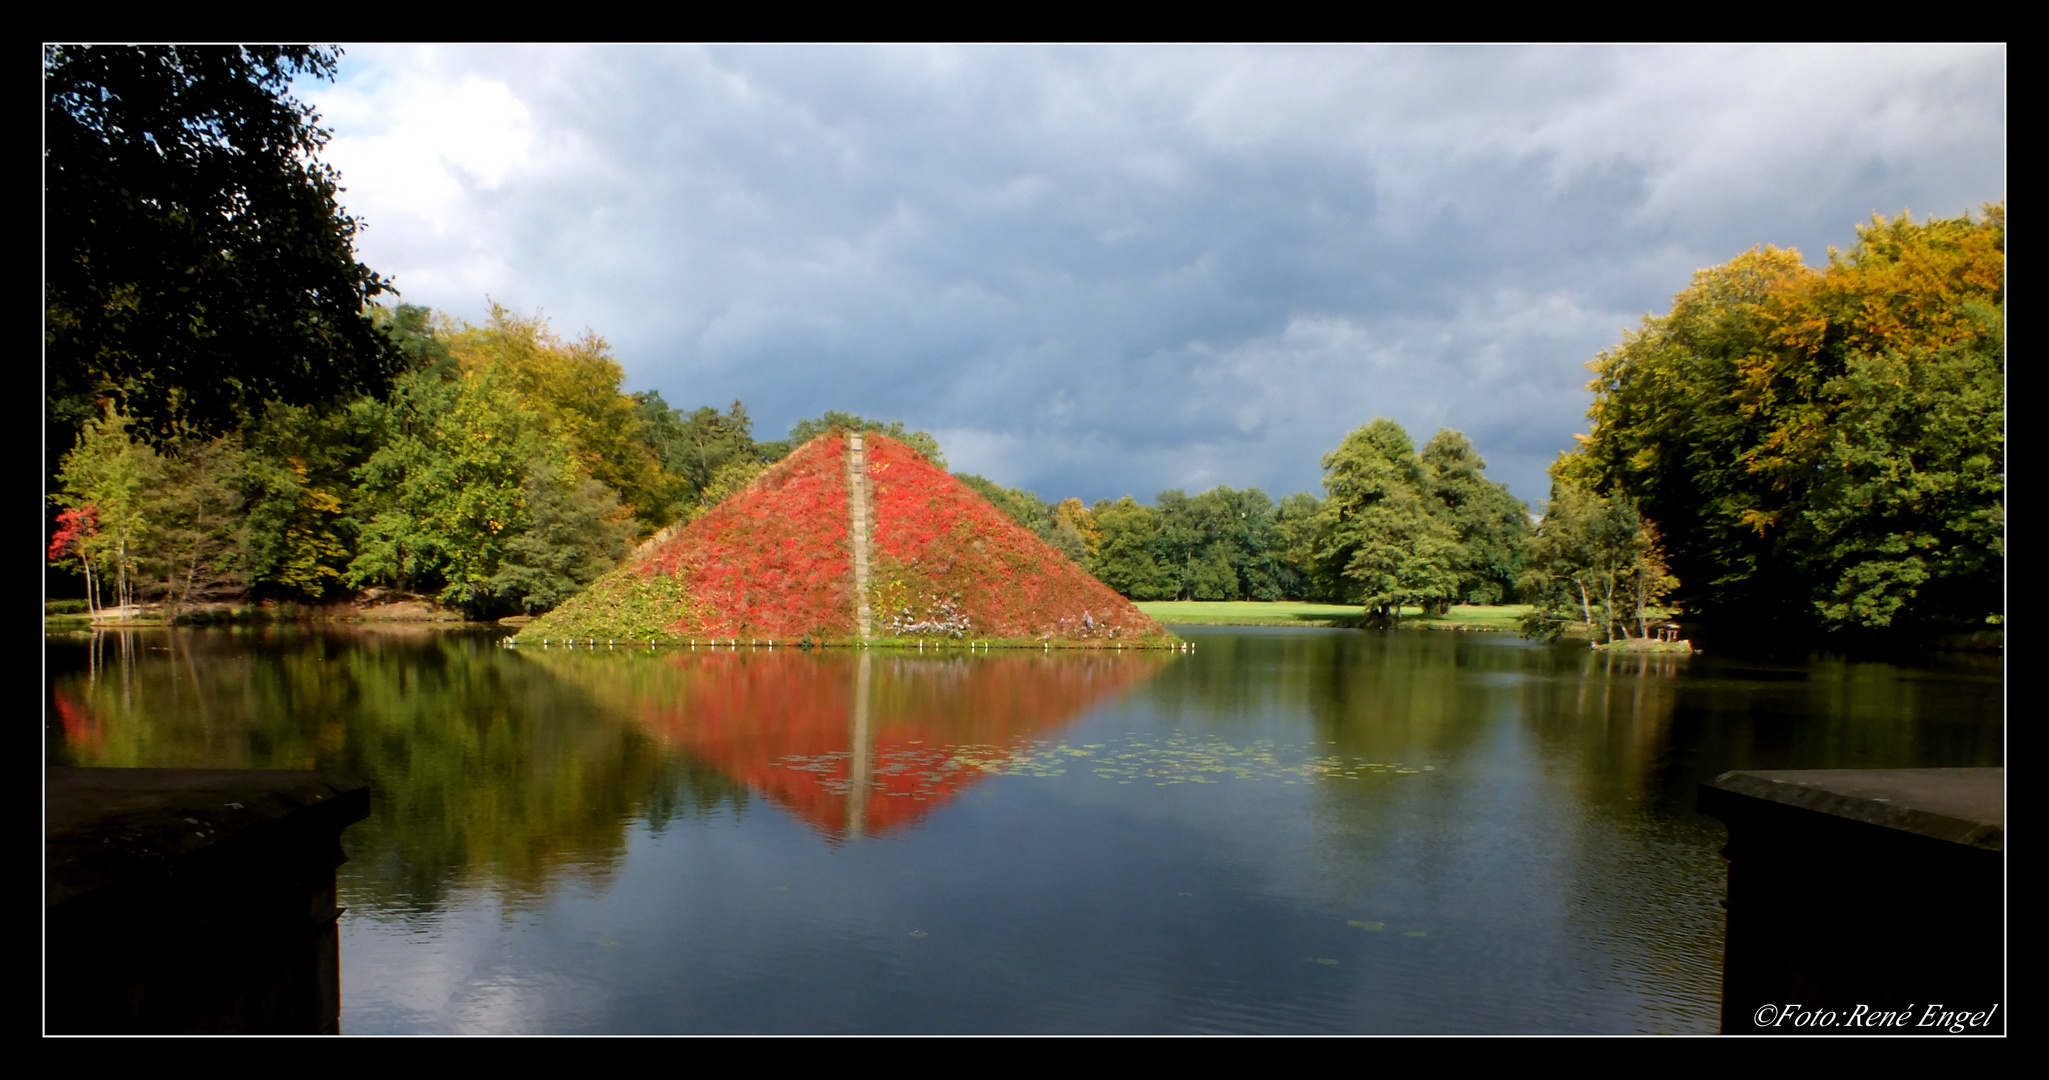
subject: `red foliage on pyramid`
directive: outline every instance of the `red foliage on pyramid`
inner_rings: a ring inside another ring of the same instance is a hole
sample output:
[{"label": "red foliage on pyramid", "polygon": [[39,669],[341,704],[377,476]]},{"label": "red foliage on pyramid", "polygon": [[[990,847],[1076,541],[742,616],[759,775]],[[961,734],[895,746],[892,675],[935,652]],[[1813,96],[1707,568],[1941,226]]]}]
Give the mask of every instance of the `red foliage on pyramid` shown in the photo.
[{"label": "red foliage on pyramid", "polygon": [[897,441],[871,434],[866,439],[876,527],[870,576],[877,637],[951,632],[947,623],[965,626],[964,637],[1022,641],[1045,640],[1140,643],[1172,639],[1157,622],[949,474]]},{"label": "red foliage on pyramid", "polygon": [[[836,431],[805,444],[732,497],[525,629],[521,639],[814,641],[844,644],[859,638],[846,438]],[[865,436],[871,520],[869,555],[871,640],[1001,641],[1008,644],[1163,645],[1175,640],[1162,626],[951,476],[897,441],[869,432]]]},{"label": "red foliage on pyramid", "polygon": [[671,636],[784,640],[848,638],[855,634],[847,489],[843,459],[845,439],[829,433],[806,444],[653,551],[629,572],[675,578],[689,595],[691,612],[670,625]]}]

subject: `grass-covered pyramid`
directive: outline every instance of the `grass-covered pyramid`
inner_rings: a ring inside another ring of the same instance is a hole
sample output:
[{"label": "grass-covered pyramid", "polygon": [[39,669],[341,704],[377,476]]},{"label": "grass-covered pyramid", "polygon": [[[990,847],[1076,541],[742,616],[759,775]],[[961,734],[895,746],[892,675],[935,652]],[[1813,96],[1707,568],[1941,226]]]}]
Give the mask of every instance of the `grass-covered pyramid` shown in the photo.
[{"label": "grass-covered pyramid", "polygon": [[[958,481],[899,442],[870,432],[852,453],[846,434],[836,431],[814,439],[688,526],[646,548],[632,561],[523,629],[519,641],[720,641],[839,644],[938,641],[1040,646],[1165,646],[1176,641],[1163,627]],[[867,588],[855,587],[860,555],[865,555]],[[862,599],[866,599],[868,634],[861,633]]]}]

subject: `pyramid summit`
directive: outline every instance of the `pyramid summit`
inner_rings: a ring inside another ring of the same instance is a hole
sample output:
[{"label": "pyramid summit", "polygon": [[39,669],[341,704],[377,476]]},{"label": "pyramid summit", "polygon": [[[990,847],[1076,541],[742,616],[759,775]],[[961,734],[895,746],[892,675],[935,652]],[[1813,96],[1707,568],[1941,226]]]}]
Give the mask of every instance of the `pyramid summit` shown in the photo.
[{"label": "pyramid summit", "polygon": [[720,641],[908,644],[929,641],[1075,647],[1161,647],[1176,643],[1165,628],[914,450],[885,435],[833,431],[798,448],[743,489],[683,528],[658,535],[631,561],[524,628],[518,641]]}]

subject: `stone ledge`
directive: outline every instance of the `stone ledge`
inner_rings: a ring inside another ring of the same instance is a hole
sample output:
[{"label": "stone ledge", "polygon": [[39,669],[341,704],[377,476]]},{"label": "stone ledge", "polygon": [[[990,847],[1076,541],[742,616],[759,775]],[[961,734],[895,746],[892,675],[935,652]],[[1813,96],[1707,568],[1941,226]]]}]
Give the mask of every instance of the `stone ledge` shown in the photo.
[{"label": "stone ledge", "polygon": [[1732,797],[1744,797],[1995,852],[2003,850],[2004,768],[1943,768],[1929,769],[1738,771],[1724,773],[1702,789],[1702,809],[1716,816]]}]

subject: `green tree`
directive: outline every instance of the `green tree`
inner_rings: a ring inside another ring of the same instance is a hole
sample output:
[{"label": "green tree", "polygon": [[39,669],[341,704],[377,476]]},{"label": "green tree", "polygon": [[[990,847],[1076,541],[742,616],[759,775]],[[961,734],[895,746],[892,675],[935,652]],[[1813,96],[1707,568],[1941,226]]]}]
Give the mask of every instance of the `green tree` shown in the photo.
[{"label": "green tree", "polygon": [[1532,530],[1527,506],[1508,491],[1506,485],[1485,479],[1485,462],[1465,434],[1447,429],[1438,432],[1420,454],[1434,510],[1453,528],[1460,549],[1454,594],[1444,599],[1476,604],[1497,604],[1512,592],[1522,569],[1523,540]]},{"label": "green tree", "polygon": [[524,505],[529,525],[506,542],[502,559],[489,584],[500,597],[533,613],[551,609],[618,565],[630,550],[634,527],[630,517],[609,487],[593,478],[543,458],[532,462],[524,486]]},{"label": "green tree", "polygon": [[1101,534],[1098,549],[1089,566],[1091,573],[1112,589],[1133,600],[1162,600],[1175,598],[1180,582],[1171,570],[1160,565],[1155,555],[1155,540],[1160,531],[1159,512],[1126,496],[1118,500],[1098,502],[1091,512]]},{"label": "green tree", "polygon": [[908,431],[902,421],[877,421],[838,411],[829,411],[819,417],[801,420],[793,425],[786,440],[779,444],[763,444],[771,459],[776,460],[814,438],[834,429],[850,432],[876,432],[897,440],[918,453],[937,468],[945,469],[946,465],[936,438],[924,431]]},{"label": "green tree", "polygon": [[1456,534],[1442,518],[1431,512],[1422,464],[1407,433],[1395,422],[1382,418],[1352,432],[1337,449],[1324,457],[1326,510],[1334,519],[1318,555],[1327,576],[1341,581],[1341,595],[1388,618],[1398,617],[1401,606],[1435,601],[1455,593],[1462,556]]},{"label": "green tree", "polygon": [[242,449],[237,438],[225,436],[209,440],[184,440],[164,457],[160,484],[152,494],[152,540],[143,563],[163,578],[163,595],[177,608],[190,603],[196,591],[206,594],[218,589],[239,590],[247,582],[241,566],[245,519],[242,483]]},{"label": "green tree", "polygon": [[376,306],[371,309],[372,322],[391,341],[392,345],[404,359],[404,369],[410,371],[429,370],[444,378],[454,378],[458,364],[447,342],[455,328],[450,321],[424,306],[401,304],[393,307]]},{"label": "green tree", "polygon": [[1895,349],[1854,357],[1826,392],[1846,403],[1835,415],[1828,453],[1834,467],[1825,469],[1802,513],[1801,532],[1813,538],[1808,551],[1824,625],[1832,627],[1888,627],[1896,621],[1948,619],[1958,626],[2003,609],[2004,525],[2003,502],[2003,316],[1989,307],[1967,312],[1981,324],[1967,339],[1943,347]]},{"label": "green tree", "polygon": [[1284,497],[1275,509],[1268,548],[1281,599],[1316,601],[1335,598],[1337,581],[1323,579],[1318,552],[1328,545],[1328,534],[1334,524],[1334,515],[1326,513],[1323,500],[1302,491]]},{"label": "green tree", "polygon": [[677,478],[677,496],[667,516],[670,521],[686,521],[718,501],[705,499],[720,471],[733,464],[759,464],[763,457],[752,437],[752,422],[743,404],[736,399],[724,414],[706,406],[685,415],[667,404],[657,390],[632,394],[643,420],[642,435],[656,455],[664,472]]},{"label": "green tree", "polygon": [[148,438],[230,432],[272,400],[308,404],[385,391],[401,359],[367,314],[365,305],[389,286],[354,258],[356,223],[337,207],[338,177],[316,157],[328,138],[315,113],[286,94],[295,75],[333,78],[338,51],[304,46],[45,46],[44,202],[46,406],[51,446],[61,453],[108,399]]},{"label": "green tree", "polygon": [[1178,490],[1163,491],[1155,498],[1162,527],[1156,542],[1156,558],[1161,566],[1173,568],[1180,581],[1179,597],[1200,600],[1283,599],[1282,573],[1272,550],[1274,509],[1271,499],[1258,489],[1235,490],[1221,486],[1191,497]]},{"label": "green tree", "polygon": [[449,382],[420,371],[403,378],[386,415],[387,432],[382,444],[359,471],[362,499],[371,512],[347,576],[353,585],[382,583],[435,592],[442,601],[483,611],[504,599],[499,573],[508,545],[532,524],[526,500],[530,472],[538,462],[577,473],[575,452],[538,411],[527,406],[500,369],[487,366]]},{"label": "green tree", "polygon": [[1536,609],[1522,621],[1525,635],[1552,640],[1574,624],[1611,643],[1619,634],[1626,639],[1633,624],[1641,636],[1648,636],[1650,619],[1668,614],[1656,605],[1679,583],[1670,575],[1657,531],[1627,499],[1603,497],[1565,478],[1554,483],[1553,496],[1540,523],[1525,545],[1525,568],[1518,585],[1524,599]]}]

